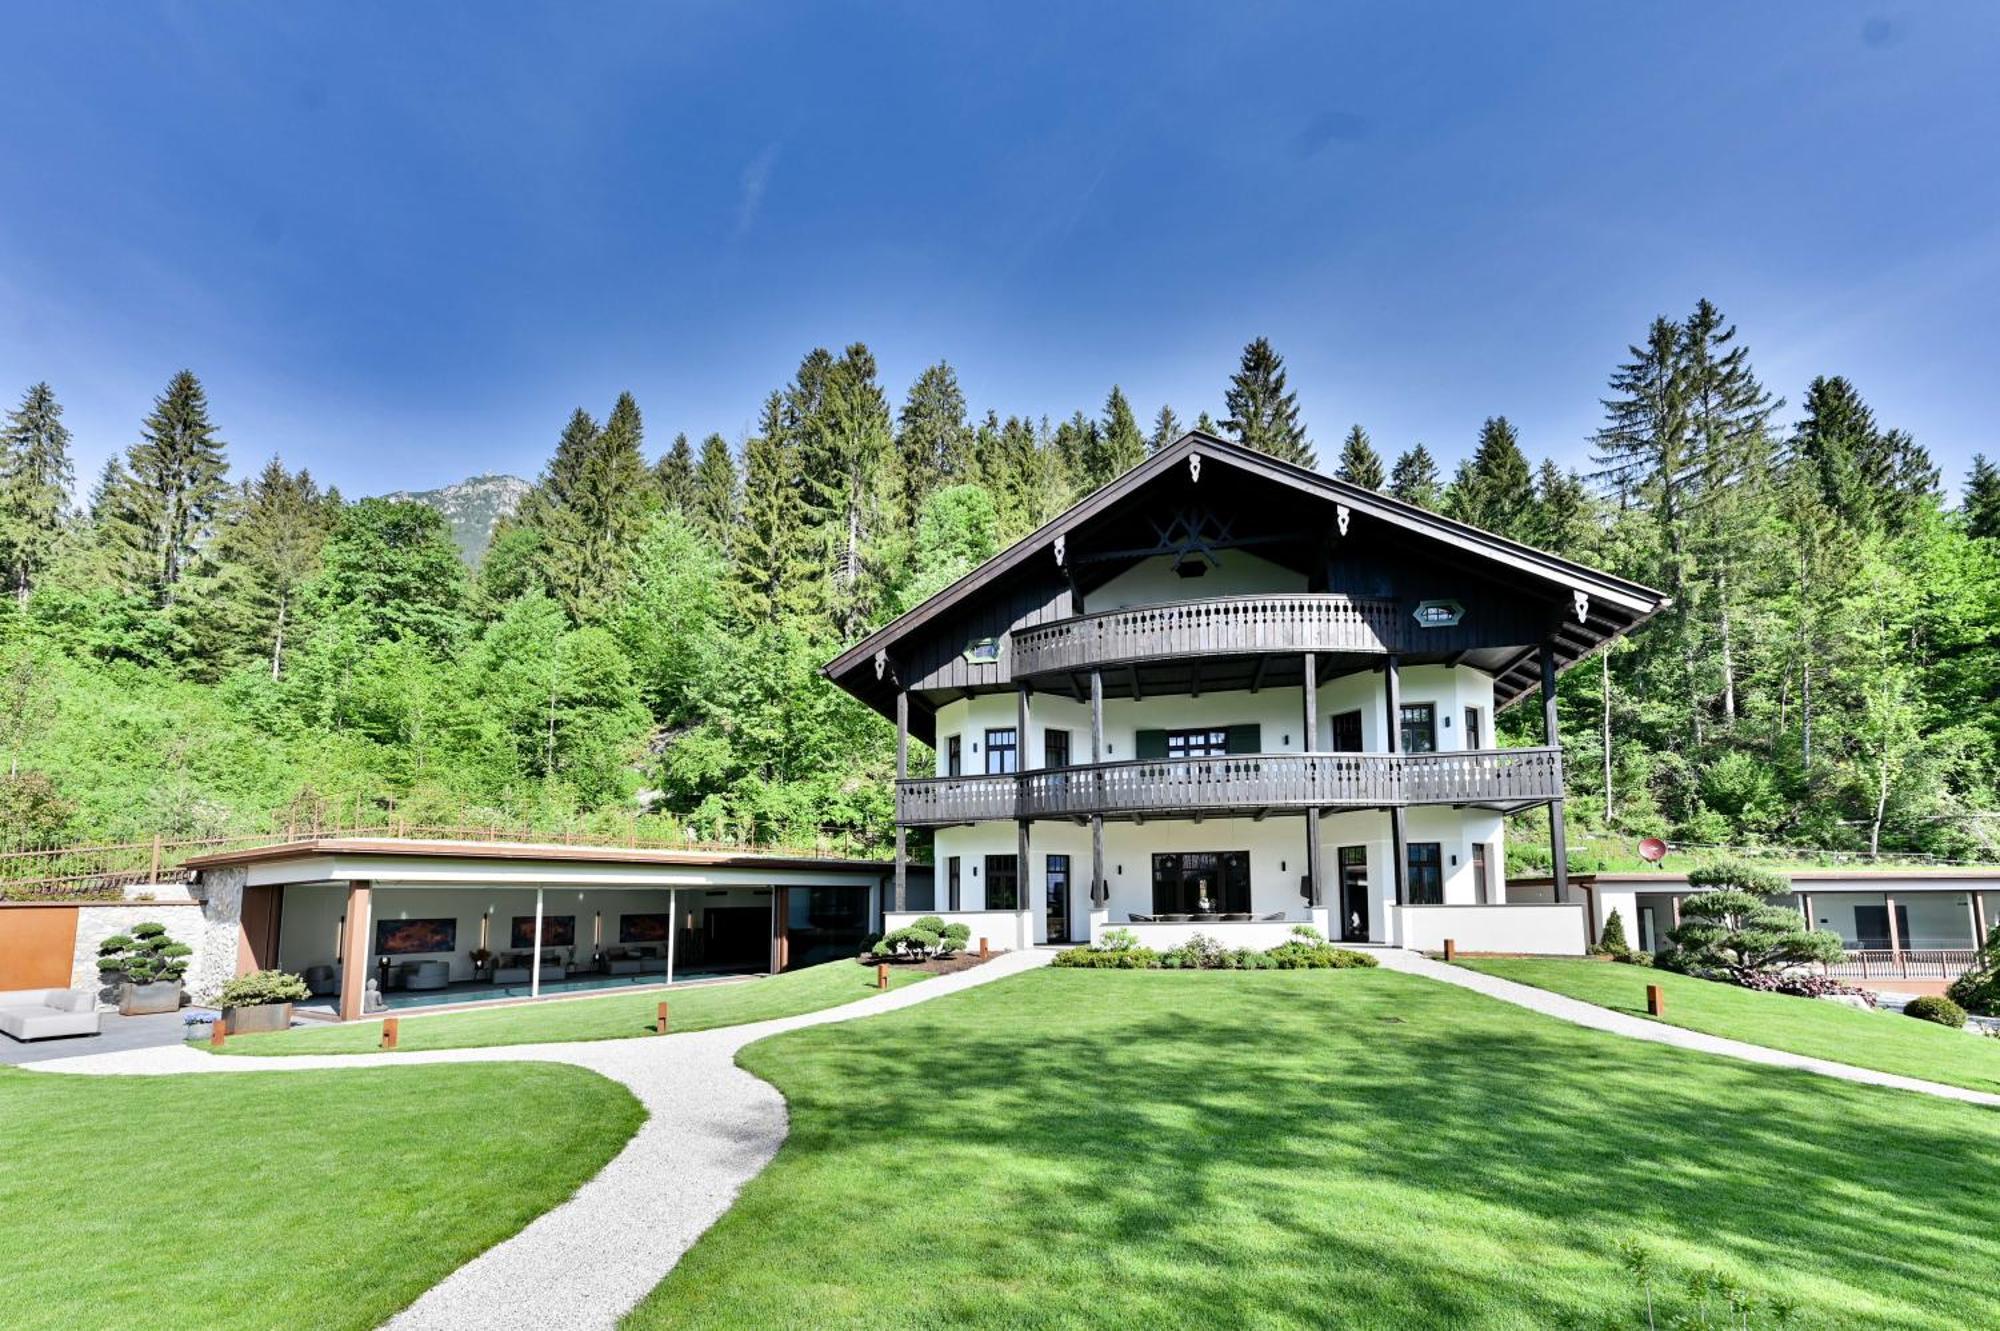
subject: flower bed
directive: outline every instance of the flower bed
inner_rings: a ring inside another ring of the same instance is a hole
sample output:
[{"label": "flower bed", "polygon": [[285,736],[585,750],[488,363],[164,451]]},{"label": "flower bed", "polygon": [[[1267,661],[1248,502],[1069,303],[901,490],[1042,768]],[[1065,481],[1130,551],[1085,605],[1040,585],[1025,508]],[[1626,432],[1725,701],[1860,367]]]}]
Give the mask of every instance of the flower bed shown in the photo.
[{"label": "flower bed", "polygon": [[1199,932],[1177,947],[1163,952],[1138,945],[1136,934],[1124,929],[1106,929],[1095,945],[1070,948],[1056,955],[1052,964],[1059,967],[1094,969],[1242,970],[1337,969],[1375,967],[1378,963],[1372,956],[1333,946],[1311,925],[1294,925],[1291,939],[1268,950],[1232,949]]}]

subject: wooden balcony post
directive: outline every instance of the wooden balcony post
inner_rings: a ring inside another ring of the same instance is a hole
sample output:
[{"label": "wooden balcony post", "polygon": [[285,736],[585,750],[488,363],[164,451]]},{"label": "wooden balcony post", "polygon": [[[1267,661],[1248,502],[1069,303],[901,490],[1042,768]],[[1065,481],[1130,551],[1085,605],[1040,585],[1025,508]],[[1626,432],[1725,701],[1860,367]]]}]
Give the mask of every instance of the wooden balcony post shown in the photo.
[{"label": "wooden balcony post", "polygon": [[1017,690],[1017,734],[1016,751],[1017,771],[1024,772],[1042,765],[1030,762],[1031,706],[1031,688],[1027,683],[1020,683]]},{"label": "wooden balcony post", "polygon": [[[1308,906],[1316,908],[1324,904],[1320,815],[1320,807],[1308,807],[1305,813],[1307,890],[1304,895]],[[1309,756],[1317,752],[1317,677],[1318,663],[1316,653],[1307,652],[1303,659],[1303,686],[1302,751]]]},{"label": "wooden balcony post", "polygon": [[1094,765],[1104,762],[1103,723],[1104,701],[1102,670],[1092,669],[1090,677],[1091,760]]},{"label": "wooden balcony post", "polygon": [[[1020,911],[1029,909],[1032,903],[1030,862],[1031,848],[1031,823],[1028,818],[1017,819],[1017,850],[1016,899],[1013,910]],[[993,903],[987,901],[987,909],[994,909]]]},{"label": "wooden balcony post", "polygon": [[1093,907],[1101,909],[1108,905],[1108,886],[1104,873],[1104,845],[1103,818],[1101,814],[1091,817],[1092,847],[1092,883],[1090,897]]},{"label": "wooden balcony post", "polygon": [[[893,901],[895,910],[899,912],[907,910],[907,882],[908,872],[906,827],[899,816],[895,830]],[[907,690],[899,687],[896,696],[896,720],[897,730],[896,775],[899,786],[908,776],[908,739],[909,719]]]},{"label": "wooden balcony post", "polygon": [[[1556,701],[1557,695],[1557,670],[1555,650],[1552,640],[1544,640],[1540,649],[1541,683],[1545,745],[1559,749],[1560,743]],[[1561,903],[1567,899],[1568,880],[1563,799],[1560,790],[1549,806],[1549,820],[1553,891],[1556,902]]]},{"label": "wooden balcony post", "polygon": [[[1408,870],[1407,859],[1407,833],[1405,812],[1400,800],[1401,791],[1394,779],[1392,763],[1390,781],[1391,866],[1395,904],[1400,907],[1406,903]],[[1392,653],[1385,658],[1385,689],[1387,720],[1385,742],[1386,751],[1393,755],[1401,752],[1400,719],[1401,706],[1400,665],[1398,654]]]}]

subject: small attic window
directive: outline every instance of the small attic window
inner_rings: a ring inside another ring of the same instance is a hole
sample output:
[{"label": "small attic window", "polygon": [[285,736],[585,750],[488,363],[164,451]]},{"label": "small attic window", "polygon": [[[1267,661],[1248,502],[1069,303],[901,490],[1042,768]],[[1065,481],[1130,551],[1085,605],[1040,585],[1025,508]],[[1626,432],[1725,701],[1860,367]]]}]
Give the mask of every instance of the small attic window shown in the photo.
[{"label": "small attic window", "polygon": [[986,637],[969,641],[963,653],[964,659],[970,663],[979,664],[997,663],[1000,658],[1000,647],[998,639],[994,637]]}]

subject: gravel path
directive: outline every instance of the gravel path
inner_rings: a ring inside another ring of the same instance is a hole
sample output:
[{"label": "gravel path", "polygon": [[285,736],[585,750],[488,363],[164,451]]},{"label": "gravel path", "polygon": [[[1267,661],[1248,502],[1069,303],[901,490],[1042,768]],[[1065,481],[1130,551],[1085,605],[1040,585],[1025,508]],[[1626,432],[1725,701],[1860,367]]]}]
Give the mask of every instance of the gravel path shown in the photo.
[{"label": "gravel path", "polygon": [[1892,1088],[1988,1106],[2000,1106],[2000,1095],[1936,1083],[1801,1055],[1698,1032],[1607,1009],[1546,990],[1436,961],[1402,949],[1370,949],[1382,966],[1450,984],[1585,1027],[1647,1041],[1772,1066],[1803,1070],[1854,1083]]},{"label": "gravel path", "polygon": [[608,1331],[668,1274],[688,1247],[731,1205],[738,1191],[770,1161],[787,1135],[786,1105],[776,1089],[735,1066],[737,1050],[768,1035],[893,1011],[1047,964],[1049,951],[1027,950],[846,1005],[783,1019],[664,1037],[387,1054],[290,1056],[281,1060],[216,1057],[185,1045],[86,1055],[40,1062],[37,1071],[97,1075],[159,1075],[196,1072],[280,1075],[293,1069],[503,1061],[568,1062],[600,1073],[630,1088],[649,1116],[619,1155],[570,1199],[448,1276],[387,1324],[394,1331]]}]

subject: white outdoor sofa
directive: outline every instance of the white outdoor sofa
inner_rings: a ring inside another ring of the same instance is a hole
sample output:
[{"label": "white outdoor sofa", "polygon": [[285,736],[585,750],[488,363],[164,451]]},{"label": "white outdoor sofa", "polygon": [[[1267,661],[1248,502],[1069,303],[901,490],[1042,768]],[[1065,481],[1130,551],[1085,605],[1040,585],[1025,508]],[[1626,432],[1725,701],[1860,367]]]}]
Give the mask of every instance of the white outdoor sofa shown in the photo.
[{"label": "white outdoor sofa", "polygon": [[100,1033],[100,1021],[95,998],[91,994],[64,989],[38,989],[0,992],[0,1031],[20,1042],[65,1036],[96,1035]]}]

